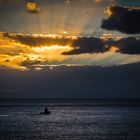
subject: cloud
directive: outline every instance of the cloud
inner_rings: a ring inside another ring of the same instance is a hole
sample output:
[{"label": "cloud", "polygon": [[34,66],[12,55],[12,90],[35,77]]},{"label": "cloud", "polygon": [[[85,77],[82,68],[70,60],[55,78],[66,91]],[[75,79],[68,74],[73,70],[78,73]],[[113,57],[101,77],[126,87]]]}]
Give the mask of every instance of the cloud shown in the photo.
[{"label": "cloud", "polygon": [[129,37],[127,38],[121,39],[117,41],[116,40],[114,44],[117,46],[118,46],[119,50],[120,53],[127,54],[132,54],[130,55],[135,54],[139,55],[140,53],[140,40],[133,37]]},{"label": "cloud", "polygon": [[101,27],[108,30],[115,30],[125,33],[132,34],[136,34],[140,33],[140,8],[135,8],[115,6],[110,6],[112,7],[109,7],[107,11],[105,12],[109,14],[109,18],[108,19],[104,19],[102,22],[102,23]]},{"label": "cloud", "polygon": [[[47,67],[40,71],[33,71],[35,70],[27,71],[23,71],[25,72],[14,70],[4,69],[0,69],[0,82],[2,86],[0,86],[0,92],[1,98],[10,98],[8,97],[15,98],[37,98],[35,97],[42,98],[79,98],[79,97],[84,99],[87,98],[100,98],[98,97],[105,98],[125,98],[127,97],[140,98],[140,90],[139,86],[140,80],[140,73],[139,75],[140,67],[140,63],[136,63],[138,64],[133,64],[117,66],[107,67],[85,66],[75,66],[71,67],[65,66],[61,66],[55,67],[52,71]],[[11,94],[10,90],[17,91],[17,93]],[[6,95],[5,93],[6,90]]]},{"label": "cloud", "polygon": [[134,55],[133,54],[139,55],[140,53],[140,40],[133,37],[123,38],[124,39],[115,40],[109,39],[109,40],[92,37],[90,38],[79,38],[78,40],[74,40],[72,46],[73,48],[74,49],[63,53],[65,55],[73,55],[87,53],[104,53],[109,51],[118,52],[124,54]]},{"label": "cloud", "polygon": [[71,40],[72,41],[71,37],[70,39],[68,38],[58,37],[54,35],[49,35],[47,36],[46,34],[46,36],[34,34],[14,34],[4,33],[3,36],[17,41],[25,45],[28,45],[33,47],[40,46],[47,46],[45,45],[49,46],[56,45],[64,46],[70,44]]},{"label": "cloud", "polygon": [[26,67],[34,65],[41,64],[41,61],[37,60],[30,60],[28,57],[26,60],[21,63],[21,65]]},{"label": "cloud", "polygon": [[105,48],[104,45],[105,45],[103,41],[104,40],[102,40],[98,38],[93,37],[89,38],[84,37],[80,38],[76,39],[78,40],[74,40],[72,44],[73,50],[69,51],[70,52],[65,52],[62,54],[67,55],[77,54],[88,53],[96,53],[105,52]]},{"label": "cloud", "polygon": [[35,13],[39,13],[40,11],[40,9],[36,3],[32,2],[28,2],[26,5],[26,7],[29,12],[34,14]]},{"label": "cloud", "polygon": [[71,50],[71,47],[66,43],[68,43],[67,39],[62,39],[64,38],[59,39],[55,39],[54,36],[49,37],[46,35],[37,35],[31,34],[33,35],[21,34],[1,33],[0,34],[0,40],[1,44],[0,51],[0,66],[8,67],[17,69],[24,70],[33,65],[41,64],[43,65],[56,63],[64,61],[67,57],[66,55],[62,55],[62,52]]}]

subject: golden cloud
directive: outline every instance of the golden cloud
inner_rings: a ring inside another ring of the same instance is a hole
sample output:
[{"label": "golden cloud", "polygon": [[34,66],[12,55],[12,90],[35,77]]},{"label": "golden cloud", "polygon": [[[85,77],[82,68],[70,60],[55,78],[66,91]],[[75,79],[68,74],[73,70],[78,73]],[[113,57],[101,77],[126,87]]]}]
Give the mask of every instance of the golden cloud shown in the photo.
[{"label": "golden cloud", "polygon": [[37,13],[41,10],[40,9],[37,4],[32,2],[28,2],[26,5],[27,10],[31,13]]},{"label": "golden cloud", "polygon": [[114,52],[118,52],[119,50],[119,48],[115,46],[111,46],[109,50],[110,51]]},{"label": "golden cloud", "polygon": [[106,14],[110,16],[113,14],[111,7],[109,7],[103,12]]},{"label": "golden cloud", "polygon": [[[32,35],[16,34],[12,34],[0,33],[0,66],[8,67],[23,70],[28,69],[28,66],[36,64],[45,64],[49,63],[58,62],[62,61],[68,57],[69,56],[62,55],[62,52],[66,51],[70,51],[72,49],[68,44],[63,46],[55,44],[55,45],[52,43],[51,47],[50,44],[46,42],[42,44],[39,39],[39,41],[37,44],[33,45],[34,44],[34,38],[36,38],[37,41],[39,37],[42,41],[42,39],[41,35]],[[22,40],[23,41],[21,41],[16,38],[17,36]],[[32,43],[28,43],[28,41],[30,42],[29,40],[31,40],[31,42]],[[27,40],[27,35],[30,38],[28,39]],[[21,36],[24,38],[20,38]],[[32,38],[33,38],[33,40],[31,39]],[[49,38],[48,36],[47,38]],[[51,36],[50,38],[52,38]],[[44,39],[44,36],[43,37]]]}]

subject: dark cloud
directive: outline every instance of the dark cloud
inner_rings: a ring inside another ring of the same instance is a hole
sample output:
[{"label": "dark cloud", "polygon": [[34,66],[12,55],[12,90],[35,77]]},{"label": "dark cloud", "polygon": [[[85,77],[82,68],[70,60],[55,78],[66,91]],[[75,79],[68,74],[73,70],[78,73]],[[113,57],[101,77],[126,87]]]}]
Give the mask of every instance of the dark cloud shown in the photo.
[{"label": "dark cloud", "polygon": [[123,33],[134,34],[140,33],[140,8],[134,8],[124,7],[116,6],[112,6],[108,9],[110,13],[110,15],[108,19],[104,19],[102,23],[101,27],[108,30],[117,30],[123,32]]},{"label": "dark cloud", "polygon": [[140,54],[140,40],[133,37],[128,37],[130,38],[119,39],[121,40],[115,41],[115,45],[119,47],[119,51],[120,53],[129,54]]},{"label": "dark cloud", "polygon": [[103,41],[104,40],[102,40],[98,38],[93,37],[89,38],[84,37],[82,38],[78,38],[78,39],[73,41],[72,46],[74,49],[68,52],[64,52],[63,54],[68,55],[76,54],[87,53],[96,53],[105,52],[105,48],[104,45],[105,45]]},{"label": "dark cloud", "polygon": [[[51,70],[47,67],[40,71],[32,70],[26,71],[22,71],[7,69],[0,69],[0,86],[0,98],[127,98],[131,97],[135,98],[140,97],[140,90],[139,86],[140,80],[140,73],[139,75],[140,67],[140,63],[136,63],[138,64],[134,64],[115,66],[107,67],[85,66],[77,66],[73,67],[61,66],[55,68]],[[9,93],[9,89],[10,90],[17,90],[14,94]],[[8,92],[5,94],[4,90],[8,90]]]},{"label": "dark cloud", "polygon": [[116,41],[111,39],[109,40],[105,40],[97,38],[92,37],[90,38],[82,38],[74,41],[72,45],[73,49],[73,50],[66,52],[62,53],[65,55],[72,55],[86,53],[103,53],[109,51],[113,46],[115,49],[114,51],[124,54],[131,54],[129,55],[135,54],[139,55],[140,53],[140,40],[133,37],[124,38]]},{"label": "dark cloud", "polygon": [[24,61],[23,61],[21,65],[23,66],[27,66],[26,67],[34,65],[39,64],[42,62],[38,60],[32,60],[28,59]]}]

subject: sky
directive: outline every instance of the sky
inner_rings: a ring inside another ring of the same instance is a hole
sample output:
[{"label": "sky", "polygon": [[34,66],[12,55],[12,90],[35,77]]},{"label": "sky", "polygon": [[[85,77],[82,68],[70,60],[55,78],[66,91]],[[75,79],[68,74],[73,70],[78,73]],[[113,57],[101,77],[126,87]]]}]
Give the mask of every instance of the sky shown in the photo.
[{"label": "sky", "polygon": [[57,0],[0,0],[0,98],[140,98],[139,91],[140,75],[138,70],[140,69],[140,0]]}]

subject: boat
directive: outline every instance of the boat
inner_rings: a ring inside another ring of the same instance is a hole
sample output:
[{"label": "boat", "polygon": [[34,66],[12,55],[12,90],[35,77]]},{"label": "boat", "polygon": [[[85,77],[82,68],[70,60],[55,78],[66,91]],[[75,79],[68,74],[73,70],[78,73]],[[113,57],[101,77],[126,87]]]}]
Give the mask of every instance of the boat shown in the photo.
[{"label": "boat", "polygon": [[44,112],[39,113],[42,114],[46,114],[47,115],[51,113],[48,109],[47,106],[44,111]]}]

